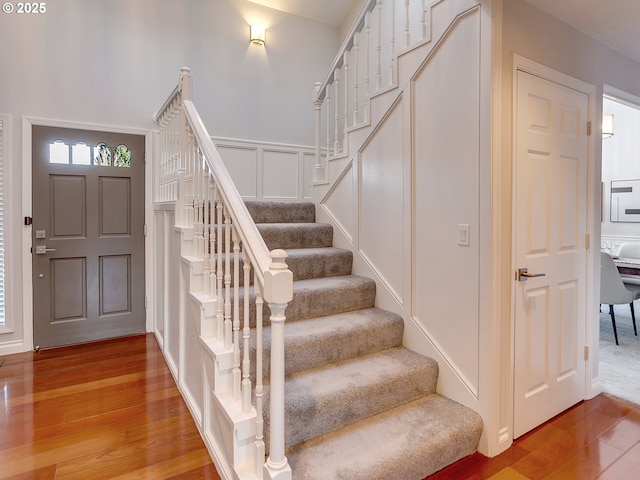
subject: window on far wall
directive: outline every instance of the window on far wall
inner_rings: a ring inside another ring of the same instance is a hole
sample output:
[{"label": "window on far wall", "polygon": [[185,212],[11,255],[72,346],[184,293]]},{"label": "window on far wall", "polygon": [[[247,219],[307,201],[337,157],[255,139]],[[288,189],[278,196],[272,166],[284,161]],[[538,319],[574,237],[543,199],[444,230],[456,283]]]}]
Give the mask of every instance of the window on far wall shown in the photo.
[{"label": "window on far wall", "polygon": [[6,120],[0,117],[0,327],[5,327],[6,323],[5,318],[5,280],[4,234],[4,173],[5,147],[6,143],[4,135],[6,128]]}]

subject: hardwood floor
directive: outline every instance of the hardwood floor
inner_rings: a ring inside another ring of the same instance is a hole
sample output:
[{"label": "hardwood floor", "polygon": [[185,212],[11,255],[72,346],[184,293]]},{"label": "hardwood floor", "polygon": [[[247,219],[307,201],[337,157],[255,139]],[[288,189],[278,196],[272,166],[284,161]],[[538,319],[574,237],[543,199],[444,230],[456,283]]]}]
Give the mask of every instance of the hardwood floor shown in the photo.
[{"label": "hardwood floor", "polygon": [[[26,480],[73,479],[191,479],[216,480],[220,479],[152,334],[88,344],[0,357],[0,479]],[[583,402],[518,440],[504,453],[491,459],[475,454],[430,477],[430,480],[457,480],[586,479],[619,480],[640,478],[640,407],[605,395],[601,395],[592,400]]]},{"label": "hardwood floor", "polygon": [[579,404],[515,441],[511,448],[497,457],[487,458],[479,454],[475,454],[430,477],[429,480],[523,480],[527,479],[574,480],[600,479],[605,480],[640,479],[640,407],[601,393],[593,399]]},{"label": "hardwood floor", "polygon": [[220,479],[153,336],[143,335],[115,340],[0,357],[0,433],[0,478],[5,479],[167,479]]}]

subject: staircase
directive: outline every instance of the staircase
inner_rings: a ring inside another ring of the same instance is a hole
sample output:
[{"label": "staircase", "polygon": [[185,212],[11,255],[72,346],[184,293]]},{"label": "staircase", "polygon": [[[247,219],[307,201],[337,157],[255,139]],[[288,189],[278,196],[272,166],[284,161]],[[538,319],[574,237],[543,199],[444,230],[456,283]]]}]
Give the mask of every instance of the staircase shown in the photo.
[{"label": "staircase", "polygon": [[[436,393],[438,364],[433,360],[402,347],[403,319],[395,314],[374,307],[376,285],[373,280],[352,274],[352,252],[332,247],[333,232],[330,225],[315,223],[315,206],[311,203],[247,202],[247,207],[269,249],[285,249],[288,255],[287,263],[294,276],[294,296],[286,311],[285,344],[285,440],[286,454],[295,480],[328,479],[412,479],[419,480],[476,451],[482,429],[481,417],[467,408]],[[264,377],[269,373],[269,327],[265,331]],[[265,423],[269,422],[267,407]]]}]

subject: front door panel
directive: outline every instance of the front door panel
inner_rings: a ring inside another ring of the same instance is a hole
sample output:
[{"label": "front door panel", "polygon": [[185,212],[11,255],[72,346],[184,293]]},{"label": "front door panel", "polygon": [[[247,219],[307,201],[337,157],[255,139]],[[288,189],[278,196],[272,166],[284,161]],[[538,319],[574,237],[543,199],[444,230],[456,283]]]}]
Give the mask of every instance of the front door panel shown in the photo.
[{"label": "front door panel", "polygon": [[145,332],[144,285],[144,136],[33,126],[33,253],[34,329],[34,345],[44,348]]}]

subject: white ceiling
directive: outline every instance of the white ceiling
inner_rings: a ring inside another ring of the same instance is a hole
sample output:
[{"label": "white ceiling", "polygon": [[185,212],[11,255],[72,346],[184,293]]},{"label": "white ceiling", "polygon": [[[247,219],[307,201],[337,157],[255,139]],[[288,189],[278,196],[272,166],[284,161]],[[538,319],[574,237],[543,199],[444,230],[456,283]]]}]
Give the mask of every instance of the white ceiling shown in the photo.
[{"label": "white ceiling", "polygon": [[339,28],[348,17],[350,12],[357,4],[361,4],[364,0],[248,0],[254,3],[295,15],[330,25]]},{"label": "white ceiling", "polygon": [[[640,0],[525,0],[530,3],[571,25],[587,35],[633,59],[640,62]],[[249,0],[255,3],[337,27],[342,25],[356,5],[361,4],[364,0]]]}]

